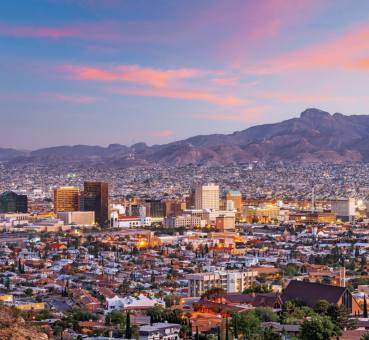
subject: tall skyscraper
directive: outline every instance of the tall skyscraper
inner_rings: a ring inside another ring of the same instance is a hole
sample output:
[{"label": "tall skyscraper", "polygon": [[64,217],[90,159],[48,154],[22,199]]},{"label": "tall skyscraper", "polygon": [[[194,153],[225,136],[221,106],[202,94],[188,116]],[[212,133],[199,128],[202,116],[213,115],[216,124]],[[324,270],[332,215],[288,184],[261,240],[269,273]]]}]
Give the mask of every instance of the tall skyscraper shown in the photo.
[{"label": "tall skyscraper", "polygon": [[160,200],[156,200],[152,199],[153,200],[146,200],[145,203],[146,211],[146,215],[151,217],[158,218],[165,217],[166,211],[166,207],[164,203]]},{"label": "tall skyscraper", "polygon": [[28,200],[26,195],[19,195],[11,191],[6,191],[0,195],[0,213],[27,213],[28,211]]},{"label": "tall skyscraper", "polygon": [[109,200],[108,183],[102,182],[84,182],[84,211],[95,211],[95,219],[97,223],[101,226],[107,226],[109,222]]},{"label": "tall skyscraper", "polygon": [[197,185],[195,188],[195,209],[208,209],[219,210],[219,186],[211,183],[210,184],[204,185]]},{"label": "tall skyscraper", "polygon": [[80,210],[80,192],[79,188],[75,187],[58,187],[53,190],[54,194],[54,213],[63,212],[71,212]]}]

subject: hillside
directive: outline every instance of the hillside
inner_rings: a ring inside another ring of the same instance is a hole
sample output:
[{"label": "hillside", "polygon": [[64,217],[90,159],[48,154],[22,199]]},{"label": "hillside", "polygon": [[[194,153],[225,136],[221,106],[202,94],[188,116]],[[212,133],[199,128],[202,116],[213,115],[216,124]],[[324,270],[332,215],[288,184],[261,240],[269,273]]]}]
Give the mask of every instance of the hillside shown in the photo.
[{"label": "hillside", "polygon": [[107,164],[124,166],[155,163],[168,164],[179,166],[189,164],[208,164],[215,165],[256,161],[287,161],[340,163],[349,161],[358,162],[369,162],[369,115],[353,115],[349,116],[338,113],[333,114],[317,109],[306,109],[298,118],[294,118],[273,124],[260,125],[230,134],[218,134],[197,136],[163,145],[148,146],[142,142],[129,147],[118,144],[112,144],[107,147],[83,145],[52,147],[29,152],[7,149],[0,149],[0,160],[11,160],[15,162],[29,161],[38,162],[78,162],[82,161],[101,162]]}]

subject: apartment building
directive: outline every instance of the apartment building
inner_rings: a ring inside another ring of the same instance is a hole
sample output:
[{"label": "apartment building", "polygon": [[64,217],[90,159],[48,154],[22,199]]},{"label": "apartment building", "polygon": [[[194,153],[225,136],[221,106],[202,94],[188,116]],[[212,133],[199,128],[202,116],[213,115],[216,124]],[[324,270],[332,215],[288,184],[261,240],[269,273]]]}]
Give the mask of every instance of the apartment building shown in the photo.
[{"label": "apartment building", "polygon": [[254,271],[217,271],[209,273],[205,272],[205,273],[190,274],[186,277],[188,281],[188,297],[199,297],[208,290],[215,287],[224,289],[228,293],[239,293],[243,292],[246,288],[250,287],[255,281],[258,273]]}]

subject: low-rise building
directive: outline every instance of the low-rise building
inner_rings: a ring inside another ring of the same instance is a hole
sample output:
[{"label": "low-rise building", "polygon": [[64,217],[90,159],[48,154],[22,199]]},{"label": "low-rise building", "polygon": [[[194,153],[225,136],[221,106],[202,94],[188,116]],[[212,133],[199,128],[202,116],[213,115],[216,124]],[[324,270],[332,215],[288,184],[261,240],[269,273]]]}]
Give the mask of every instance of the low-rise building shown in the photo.
[{"label": "low-rise building", "polygon": [[139,340],[180,340],[179,334],[181,326],[178,324],[163,322],[165,323],[154,323],[151,325],[145,325],[140,327],[139,334]]},{"label": "low-rise building", "polygon": [[203,273],[191,274],[187,275],[188,283],[188,297],[199,297],[207,291],[212,288],[221,288],[228,293],[241,293],[247,288],[253,285],[255,281],[257,276],[257,272],[251,271],[216,271],[209,273]]}]

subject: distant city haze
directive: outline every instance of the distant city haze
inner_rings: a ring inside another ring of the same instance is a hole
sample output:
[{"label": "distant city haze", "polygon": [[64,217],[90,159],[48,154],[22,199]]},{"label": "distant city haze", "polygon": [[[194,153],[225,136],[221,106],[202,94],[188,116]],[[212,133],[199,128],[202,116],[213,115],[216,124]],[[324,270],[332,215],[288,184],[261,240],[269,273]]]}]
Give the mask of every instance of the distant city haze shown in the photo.
[{"label": "distant city haze", "polygon": [[354,7],[350,1],[273,0],[199,1],[108,1],[30,0],[26,1],[2,1],[0,15],[0,147],[30,150],[51,146],[84,144],[106,146],[113,143],[128,145],[144,142],[150,145],[166,143],[194,136],[218,133],[227,134],[260,124],[279,122],[296,116],[307,107],[317,107],[327,112],[360,115],[368,114],[368,67],[369,1],[357,0]]}]

